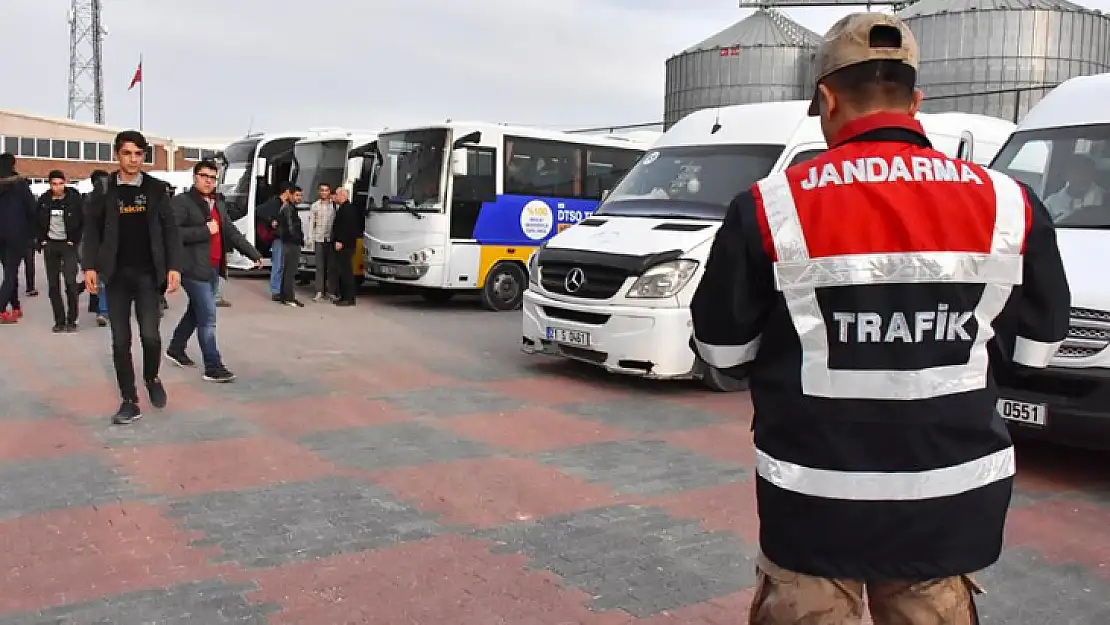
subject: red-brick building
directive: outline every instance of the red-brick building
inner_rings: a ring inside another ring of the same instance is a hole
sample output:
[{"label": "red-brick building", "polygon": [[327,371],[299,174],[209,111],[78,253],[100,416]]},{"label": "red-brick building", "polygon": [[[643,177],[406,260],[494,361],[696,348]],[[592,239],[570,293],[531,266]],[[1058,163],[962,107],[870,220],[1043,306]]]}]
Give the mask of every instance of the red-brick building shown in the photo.
[{"label": "red-brick building", "polygon": [[[17,171],[36,182],[43,181],[51,170],[61,170],[72,180],[87,178],[92,171],[98,169],[111,170],[115,162],[111,143],[120,129],[66,119],[47,117],[14,111],[0,110],[0,152],[7,152],[17,156]],[[152,171],[168,171],[189,170],[199,159],[214,156],[221,147],[207,140],[202,146],[179,145],[169,138],[144,132],[152,147],[148,151],[145,168]]]}]

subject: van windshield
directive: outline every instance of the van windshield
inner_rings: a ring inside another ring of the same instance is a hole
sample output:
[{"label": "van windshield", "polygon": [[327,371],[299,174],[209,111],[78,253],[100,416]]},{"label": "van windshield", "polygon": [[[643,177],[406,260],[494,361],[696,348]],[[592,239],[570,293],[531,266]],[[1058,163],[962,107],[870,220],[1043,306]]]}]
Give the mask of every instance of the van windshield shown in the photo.
[{"label": "van windshield", "polygon": [[1057,228],[1110,228],[1110,124],[1102,124],[1030,131],[1017,131],[997,155],[992,167],[1030,186],[1043,201]]},{"label": "van windshield", "polygon": [[729,203],[739,194],[770,173],[785,147],[781,145],[749,145],[690,146],[661,148],[647,152],[611,193],[595,213],[597,215],[721,220],[725,217]]}]

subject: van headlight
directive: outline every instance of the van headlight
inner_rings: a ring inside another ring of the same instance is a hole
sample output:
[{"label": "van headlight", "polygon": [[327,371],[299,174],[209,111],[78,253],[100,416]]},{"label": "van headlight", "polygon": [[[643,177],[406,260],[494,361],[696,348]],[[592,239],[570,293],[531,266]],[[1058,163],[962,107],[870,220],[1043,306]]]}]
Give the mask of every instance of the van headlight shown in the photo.
[{"label": "van headlight", "polygon": [[683,259],[659,264],[652,267],[636,280],[627,293],[628,298],[665,298],[675,296],[692,279],[698,266],[697,261]]},{"label": "van headlight", "polygon": [[434,256],[435,252],[434,248],[428,247],[413,252],[409,256],[409,262],[414,265],[428,265],[431,258]]},{"label": "van headlight", "polygon": [[537,285],[540,283],[540,268],[538,263],[540,248],[537,248],[530,256],[527,265],[528,278],[530,284]]}]

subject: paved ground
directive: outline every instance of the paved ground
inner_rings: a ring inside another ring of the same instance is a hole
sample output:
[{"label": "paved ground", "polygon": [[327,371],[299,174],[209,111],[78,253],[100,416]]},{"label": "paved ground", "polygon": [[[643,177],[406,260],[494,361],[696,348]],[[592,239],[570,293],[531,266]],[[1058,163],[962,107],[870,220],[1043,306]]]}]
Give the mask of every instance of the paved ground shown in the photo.
[{"label": "paved ground", "polygon": [[[46,295],[28,301],[25,321],[0,333],[0,625],[49,623],[182,624],[249,623],[479,625],[741,624],[750,593],[757,524],[753,514],[750,408],[745,395],[717,395],[683,384],[647,385],[604,376],[590,368],[532,359],[519,353],[519,315],[487,313],[468,301],[435,308],[412,298],[367,294],[355,310],[315,304],[298,311],[270,303],[261,280],[240,279],[229,290],[235,307],[221,312],[221,341],[227,363],[241,378],[230,386],[205,385],[194,371],[164,369],[172,404],[130,428],[111,427],[106,418],[116,405],[108,359],[108,333],[86,317],[78,335],[51,335]],[[1014,625],[1110,623],[1110,473],[1108,456],[1022,447],[1018,494],[1010,520],[1008,549],[1002,563],[980,576],[992,592],[982,601],[983,623]],[[175,295],[164,331],[167,335],[184,301]]]}]

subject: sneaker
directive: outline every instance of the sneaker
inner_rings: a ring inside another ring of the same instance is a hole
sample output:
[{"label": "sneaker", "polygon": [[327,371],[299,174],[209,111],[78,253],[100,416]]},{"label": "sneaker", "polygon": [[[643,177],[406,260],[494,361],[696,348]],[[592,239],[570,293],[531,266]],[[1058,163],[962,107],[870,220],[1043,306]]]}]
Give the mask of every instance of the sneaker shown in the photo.
[{"label": "sneaker", "polygon": [[137,402],[129,400],[124,400],[115,414],[112,418],[112,423],[116,425],[129,425],[140,419],[142,415]]},{"label": "sneaker", "polygon": [[103,315],[98,314],[96,318],[96,322],[99,327],[106,327],[108,324],[108,319]]},{"label": "sneaker", "polygon": [[227,383],[232,381],[237,377],[224,366],[219,366],[205,371],[202,378],[206,381],[220,383]]},{"label": "sneaker", "polygon": [[52,327],[52,333],[61,333],[65,332],[66,328],[65,324],[57,323]]},{"label": "sneaker", "polygon": [[317,292],[312,299],[313,302],[319,302],[323,300],[324,298],[324,294],[319,292]]},{"label": "sneaker", "polygon": [[285,305],[296,308],[303,308],[304,304],[297,299],[293,299],[284,302]]},{"label": "sneaker", "polygon": [[195,367],[196,363],[183,351],[178,351],[170,349],[165,352],[166,358],[178,366],[184,368]]},{"label": "sneaker", "polygon": [[146,386],[152,406],[160,409],[165,407],[167,403],[167,395],[164,387],[160,379],[156,378],[146,382]]},{"label": "sneaker", "polygon": [[231,307],[231,303],[226,300],[221,298],[216,301],[216,306],[219,307],[224,308]]},{"label": "sneaker", "polygon": [[70,333],[76,333],[78,330],[78,324],[75,322],[65,324],[65,332]]},{"label": "sneaker", "polygon": [[23,318],[23,313],[22,308],[17,306],[18,307],[14,307],[11,313],[15,318],[17,320]]},{"label": "sneaker", "polygon": [[35,297],[39,295],[39,293],[36,288],[35,290],[33,288],[26,291],[26,295],[29,297]]},{"label": "sneaker", "polygon": [[4,312],[0,314],[0,324],[13,324],[18,323],[19,317],[12,312]]}]

